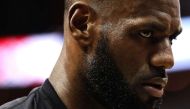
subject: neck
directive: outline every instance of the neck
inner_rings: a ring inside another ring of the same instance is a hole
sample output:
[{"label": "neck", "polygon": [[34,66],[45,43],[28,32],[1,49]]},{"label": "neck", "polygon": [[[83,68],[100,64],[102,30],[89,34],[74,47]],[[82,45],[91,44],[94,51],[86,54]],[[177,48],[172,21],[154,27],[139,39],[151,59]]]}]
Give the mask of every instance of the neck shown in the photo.
[{"label": "neck", "polygon": [[55,66],[53,71],[50,77],[49,78],[50,83],[51,83],[55,90],[58,95],[65,105],[66,105],[67,109],[105,109],[95,100],[94,100],[92,96],[88,94],[87,90],[86,90],[84,82],[82,82],[81,78],[77,75],[79,75],[78,72],[73,72],[79,70],[68,70],[69,66],[65,65],[66,64],[61,64],[61,62],[59,62],[60,58]]}]

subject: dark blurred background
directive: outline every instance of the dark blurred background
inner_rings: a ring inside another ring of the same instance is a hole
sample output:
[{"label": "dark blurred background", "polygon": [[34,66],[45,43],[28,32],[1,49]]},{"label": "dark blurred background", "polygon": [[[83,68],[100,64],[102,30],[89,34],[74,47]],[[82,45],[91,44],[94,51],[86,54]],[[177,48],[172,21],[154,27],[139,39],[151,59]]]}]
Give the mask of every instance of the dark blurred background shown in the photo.
[{"label": "dark blurred background", "polygon": [[[63,17],[64,7],[64,0],[1,0],[0,7],[0,38],[8,37],[12,35],[29,34],[43,33],[52,32],[61,32],[62,34]],[[179,71],[172,73],[169,74],[169,77],[170,81],[167,88],[167,92],[165,97],[165,101],[163,105],[162,109],[190,109],[190,68],[189,70]],[[32,88],[41,85],[38,83],[36,83],[26,87],[1,88],[0,89],[0,105],[6,102],[21,96],[27,95],[28,93]],[[182,17],[190,16],[190,0],[180,0],[181,4],[181,13]]]},{"label": "dark blurred background", "polygon": [[30,33],[37,33],[54,31],[61,28],[63,23],[64,0],[1,0],[0,7],[0,34],[1,36],[4,35]]},{"label": "dark blurred background", "polygon": [[[57,29],[61,30],[63,22],[64,0],[1,0],[0,7],[0,35],[11,34],[17,34],[43,32],[53,31]],[[180,0],[181,2],[181,12],[182,16],[186,16],[190,15],[190,0]]]}]

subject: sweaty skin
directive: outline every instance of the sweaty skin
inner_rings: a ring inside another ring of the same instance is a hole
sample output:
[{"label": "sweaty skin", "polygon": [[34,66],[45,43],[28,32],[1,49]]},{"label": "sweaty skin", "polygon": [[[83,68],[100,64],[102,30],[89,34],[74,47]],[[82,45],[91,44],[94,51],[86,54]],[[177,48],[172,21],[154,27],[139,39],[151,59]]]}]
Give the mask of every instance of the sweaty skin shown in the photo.
[{"label": "sweaty skin", "polygon": [[164,92],[164,89],[167,83],[167,76],[165,69],[171,68],[174,64],[171,46],[172,46],[172,41],[181,31],[181,25],[179,0],[101,0],[103,1],[95,0],[71,0],[71,3],[66,10],[64,18],[64,43],[62,51],[59,58],[49,79],[56,91],[58,95],[67,107],[69,109],[158,109],[160,106]]}]

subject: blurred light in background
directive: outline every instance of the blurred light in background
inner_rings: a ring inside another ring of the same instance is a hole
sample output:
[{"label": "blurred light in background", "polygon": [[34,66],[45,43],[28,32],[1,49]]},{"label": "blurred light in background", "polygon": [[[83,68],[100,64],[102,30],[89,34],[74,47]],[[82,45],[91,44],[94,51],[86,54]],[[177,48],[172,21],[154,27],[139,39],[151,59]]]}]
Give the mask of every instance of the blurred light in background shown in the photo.
[{"label": "blurred light in background", "polygon": [[183,32],[178,36],[176,40],[173,41],[173,43],[172,47],[174,55],[175,63],[174,67],[170,70],[167,71],[170,72],[176,72],[181,71],[190,70],[190,17],[186,17],[182,19]]},{"label": "blurred light in background", "polygon": [[[58,33],[48,33],[46,34],[29,35],[21,36],[17,36],[1,38],[0,41],[0,87],[23,87],[36,83],[41,83],[47,78],[48,78],[59,56],[62,47],[63,39],[63,35]],[[190,69],[190,52],[189,48],[190,44],[190,17],[185,17],[187,18],[183,18],[183,30],[182,34],[178,37],[176,41],[174,41],[172,46],[174,54],[175,62],[175,66],[170,70],[167,71],[169,72],[173,72],[185,70]]]},{"label": "blurred light in background", "polygon": [[0,87],[27,86],[36,83],[40,83],[42,82],[48,77],[52,70],[59,56],[61,50],[63,39],[63,38],[62,34],[54,33],[49,33],[47,34],[28,35],[18,36],[14,36],[3,38],[0,39]]}]

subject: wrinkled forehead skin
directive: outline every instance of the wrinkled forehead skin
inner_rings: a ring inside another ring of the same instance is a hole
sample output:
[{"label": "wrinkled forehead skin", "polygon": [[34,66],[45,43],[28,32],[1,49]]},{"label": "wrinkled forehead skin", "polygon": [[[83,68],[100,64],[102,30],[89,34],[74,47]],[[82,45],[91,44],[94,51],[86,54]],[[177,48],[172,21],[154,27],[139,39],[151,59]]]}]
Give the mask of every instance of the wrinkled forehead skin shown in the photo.
[{"label": "wrinkled forehead skin", "polygon": [[156,22],[156,20],[164,25],[169,30],[166,32],[176,31],[176,27],[177,29],[181,29],[181,25],[180,10],[180,5],[179,0],[102,0],[99,5],[103,5],[104,6],[99,6],[96,8],[100,13],[99,15],[104,19],[103,22],[106,23],[110,22],[111,23],[117,22],[129,24],[127,23],[133,23],[134,26],[136,23],[144,21],[150,21]]},{"label": "wrinkled forehead skin", "polygon": [[101,16],[103,16],[109,18],[111,17],[117,19],[117,16],[112,16],[116,13],[119,15],[123,15],[123,17],[135,17],[151,15],[151,14],[153,15],[157,13],[159,11],[160,14],[167,14],[171,17],[173,18],[177,18],[180,17],[179,2],[179,0],[102,0],[103,1],[99,2],[100,4],[101,5],[105,5],[101,7],[98,6],[97,9],[98,11],[99,9],[101,13],[103,9],[105,13]]}]

